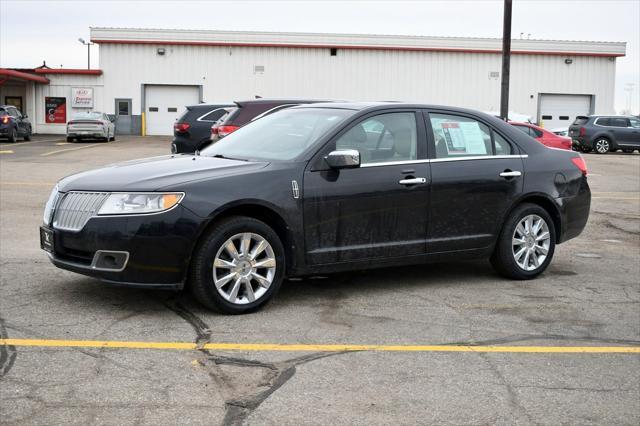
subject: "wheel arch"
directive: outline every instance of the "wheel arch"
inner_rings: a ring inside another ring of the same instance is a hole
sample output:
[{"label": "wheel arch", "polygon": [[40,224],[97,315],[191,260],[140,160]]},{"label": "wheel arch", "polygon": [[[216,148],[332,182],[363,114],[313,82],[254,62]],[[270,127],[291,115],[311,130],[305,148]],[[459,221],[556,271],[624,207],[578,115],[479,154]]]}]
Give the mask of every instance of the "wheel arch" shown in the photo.
[{"label": "wheel arch", "polygon": [[285,250],[285,276],[291,271],[295,260],[294,250],[295,244],[294,239],[289,227],[282,214],[278,212],[276,207],[264,202],[260,200],[242,200],[222,206],[210,214],[205,224],[199,231],[190,253],[187,274],[191,267],[193,256],[205,234],[218,223],[226,218],[236,216],[243,216],[252,218],[263,222],[272,228],[276,233],[280,239]]},{"label": "wheel arch", "polygon": [[526,194],[515,202],[512,205],[505,215],[502,221],[503,225],[506,220],[517,207],[525,203],[528,203],[537,205],[544,209],[551,217],[553,221],[555,232],[555,243],[557,244],[561,242],[562,228],[562,218],[559,207],[556,204],[549,196],[541,193],[533,193],[531,194]]}]

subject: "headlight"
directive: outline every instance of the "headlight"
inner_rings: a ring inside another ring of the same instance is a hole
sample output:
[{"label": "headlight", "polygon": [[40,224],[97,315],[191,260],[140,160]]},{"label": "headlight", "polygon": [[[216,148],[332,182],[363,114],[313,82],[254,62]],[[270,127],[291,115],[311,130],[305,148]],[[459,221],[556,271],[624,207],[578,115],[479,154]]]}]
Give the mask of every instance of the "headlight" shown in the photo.
[{"label": "headlight", "polygon": [[154,213],[164,211],[170,209],[179,203],[185,195],[182,193],[112,193],[101,206],[98,215],[136,214]]},{"label": "headlight", "polygon": [[46,203],[43,215],[43,221],[46,226],[50,225],[52,219],[53,209],[57,200],[58,196],[58,186],[56,185],[51,192],[47,202]]}]

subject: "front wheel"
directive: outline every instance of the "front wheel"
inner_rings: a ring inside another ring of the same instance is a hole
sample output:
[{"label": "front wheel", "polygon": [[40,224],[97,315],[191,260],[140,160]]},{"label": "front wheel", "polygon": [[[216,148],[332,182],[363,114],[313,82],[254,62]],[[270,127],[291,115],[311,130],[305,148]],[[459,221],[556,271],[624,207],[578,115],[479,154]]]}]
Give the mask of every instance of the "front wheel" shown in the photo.
[{"label": "front wheel", "polygon": [[8,142],[13,143],[17,141],[18,135],[17,131],[14,127],[9,134],[8,141]]},{"label": "front wheel", "polygon": [[603,154],[608,153],[611,149],[611,145],[609,140],[605,138],[598,138],[594,143],[594,151],[598,154]]},{"label": "front wheel", "polygon": [[217,224],[206,234],[196,250],[192,264],[190,279],[190,289],[197,300],[205,306],[220,313],[231,314],[242,314],[254,311],[265,305],[279,290],[284,276],[285,266],[284,248],[277,234],[266,224],[253,218],[236,216],[226,219]]},{"label": "front wheel", "polygon": [[554,254],[556,237],[554,224],[547,211],[538,205],[525,203],[519,206],[513,211],[505,223],[500,235],[494,252],[491,258],[491,262],[497,272],[508,278],[522,280],[535,278],[547,268]]},{"label": "front wheel", "polygon": [[30,128],[28,128],[23,138],[25,142],[26,141],[31,141],[32,129]]}]

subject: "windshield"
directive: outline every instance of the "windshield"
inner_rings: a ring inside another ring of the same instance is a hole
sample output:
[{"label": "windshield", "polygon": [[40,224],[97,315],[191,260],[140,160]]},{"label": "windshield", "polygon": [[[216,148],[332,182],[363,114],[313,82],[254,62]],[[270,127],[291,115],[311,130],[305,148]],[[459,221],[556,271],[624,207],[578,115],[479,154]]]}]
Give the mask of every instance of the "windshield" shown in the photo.
[{"label": "windshield", "polygon": [[288,109],[269,115],[250,123],[234,132],[202,151],[201,155],[210,156],[221,156],[226,158],[241,159],[290,160],[295,158],[327,132],[354,112],[350,110],[311,108],[302,108],[300,109]]},{"label": "windshield", "polygon": [[81,112],[74,114],[73,118],[71,119],[76,120],[84,120],[88,119],[93,120],[102,119],[102,113],[89,111],[90,112]]}]

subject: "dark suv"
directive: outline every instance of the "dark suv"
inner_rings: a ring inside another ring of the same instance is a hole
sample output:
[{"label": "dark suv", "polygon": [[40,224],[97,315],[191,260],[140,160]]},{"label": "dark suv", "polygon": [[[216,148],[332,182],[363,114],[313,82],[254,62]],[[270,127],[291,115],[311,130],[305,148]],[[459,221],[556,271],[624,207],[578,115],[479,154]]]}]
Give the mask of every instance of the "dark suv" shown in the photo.
[{"label": "dark suv", "polygon": [[626,152],[632,152],[635,150],[640,150],[640,119],[635,117],[621,116],[601,116],[593,115],[591,116],[578,116],[569,128],[569,136],[572,138],[574,147],[578,150],[585,152],[593,152],[601,154],[620,149]]},{"label": "dark suv", "polygon": [[23,115],[17,108],[11,105],[0,105],[0,137],[8,138],[9,142],[15,142],[20,136],[26,141],[31,140],[32,131],[32,127],[27,115]]},{"label": "dark suv", "polygon": [[211,132],[210,139],[214,142],[233,132],[248,123],[262,117],[283,109],[298,105],[322,102],[328,102],[324,100],[279,99],[265,99],[261,98],[259,99],[235,102],[236,106],[223,120],[211,127]]},{"label": "dark suv", "polygon": [[174,140],[172,141],[171,148],[172,153],[192,153],[203,148],[210,143],[210,134],[212,125],[228,112],[229,108],[236,107],[232,104],[200,104],[188,106],[182,116],[178,119],[174,125]]}]

